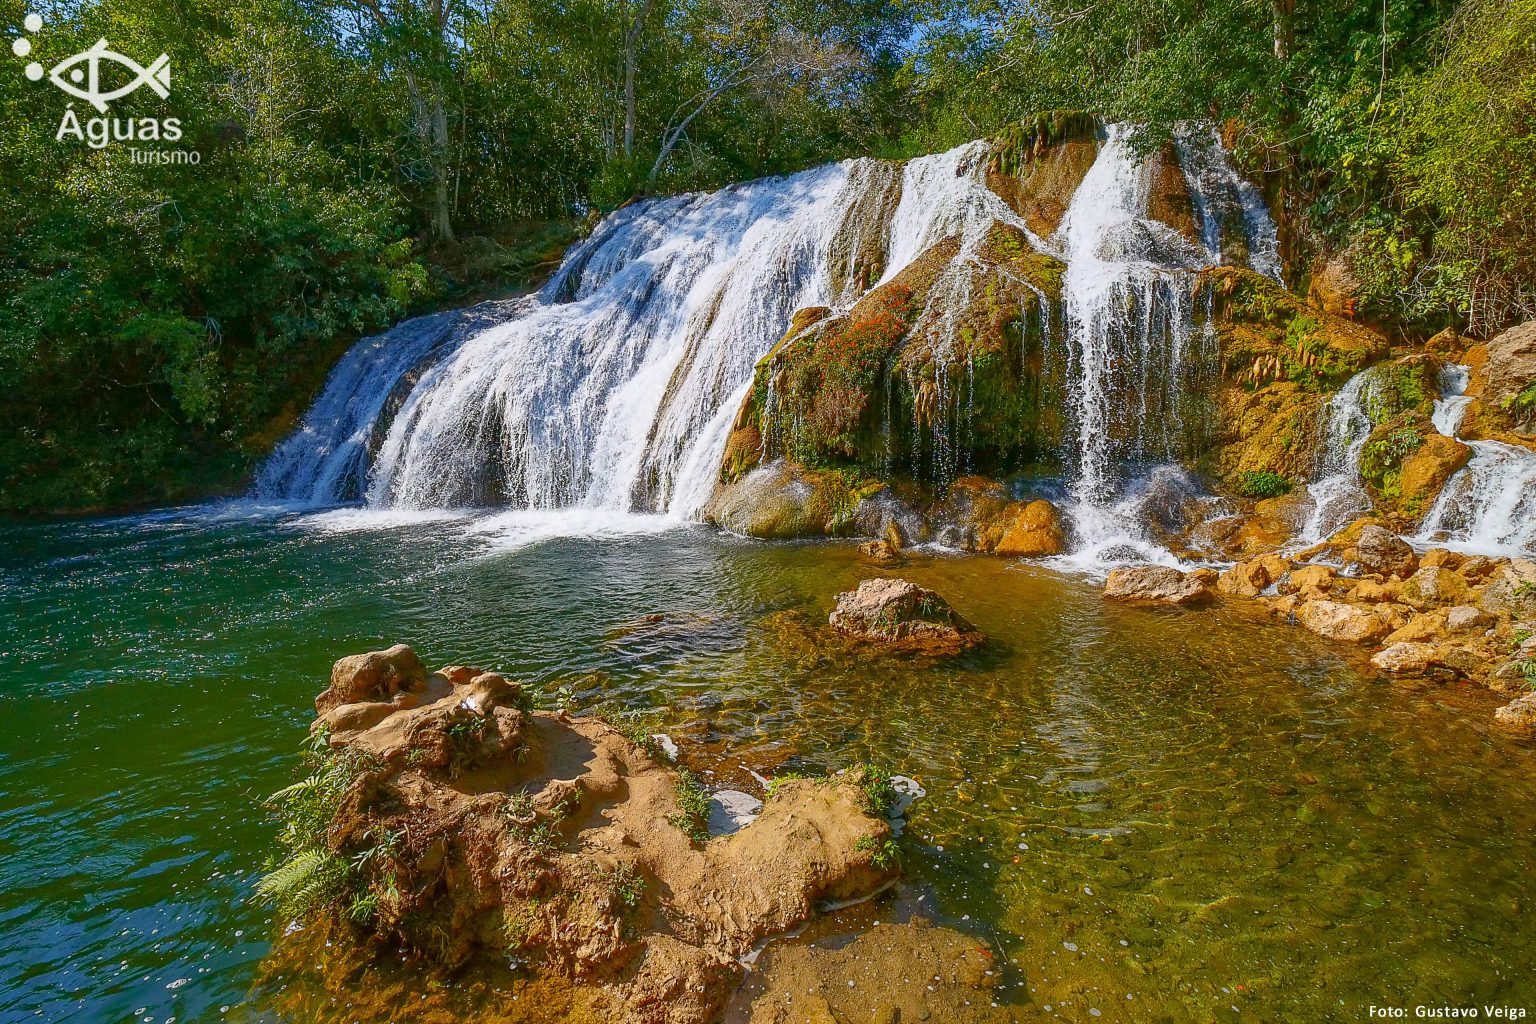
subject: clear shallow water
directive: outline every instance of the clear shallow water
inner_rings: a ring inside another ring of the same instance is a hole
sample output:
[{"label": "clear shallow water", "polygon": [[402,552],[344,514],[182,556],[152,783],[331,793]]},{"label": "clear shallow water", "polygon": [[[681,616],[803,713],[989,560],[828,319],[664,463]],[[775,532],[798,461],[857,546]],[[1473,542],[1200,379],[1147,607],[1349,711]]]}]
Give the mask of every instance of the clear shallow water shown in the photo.
[{"label": "clear shallow water", "polygon": [[[0,1020],[167,1021],[236,1019],[270,935],[267,914],[245,901],[272,839],[257,801],[290,780],[315,695],[336,656],[407,640],[433,665],[463,661],[578,690],[578,701],[653,707],[679,737],[732,746],[745,766],[873,758],[921,779],[929,790],[903,842],[909,870],[949,921],[994,943],[1019,965],[1019,1015],[1081,1020],[1360,1020],[1369,1003],[1536,1003],[1536,932],[1528,924],[1536,889],[1536,758],[1529,746],[1488,731],[1488,694],[1387,684],[1359,674],[1346,652],[1236,610],[1165,612],[1107,606],[1090,584],[1001,560],[917,556],[899,574],[940,590],[995,643],[948,666],[867,657],[819,634],[834,594],[877,572],[844,545],[762,545],[657,521],[588,520],[589,539],[547,539],[559,526],[537,518],[381,520],[355,511],[285,516],[234,506],[126,520],[4,527],[0,539]],[[654,611],[677,617],[639,630],[625,626]]]}]

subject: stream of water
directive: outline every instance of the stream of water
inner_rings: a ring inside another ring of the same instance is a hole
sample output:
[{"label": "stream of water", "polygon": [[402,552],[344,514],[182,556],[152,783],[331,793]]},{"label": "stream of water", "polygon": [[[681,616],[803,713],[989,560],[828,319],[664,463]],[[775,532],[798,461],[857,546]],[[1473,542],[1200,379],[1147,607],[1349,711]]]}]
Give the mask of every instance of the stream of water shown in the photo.
[{"label": "stream of water", "polygon": [[[850,545],[749,543],[655,517],[535,512],[482,515],[350,509],[314,514],[239,504],[130,519],[1,527],[0,772],[0,1021],[267,1021],[242,1003],[275,923],[247,898],[274,840],[259,800],[292,779],[316,694],[336,656],[409,640],[429,662],[487,665],[547,686],[574,685],[584,706],[651,707],[678,738],[719,736],[747,767],[875,759],[920,779],[928,791],[902,840],[909,876],[941,917],[1018,962],[1006,996],[1022,1016],[1077,1020],[1361,1020],[1369,1003],[1536,1001],[1530,909],[1536,896],[1536,754],[1485,725],[1493,700],[1485,691],[1383,683],[1310,634],[1226,608],[1194,613],[1107,605],[1093,586],[1050,570],[1001,560],[916,555],[900,574],[942,592],[993,641],[960,661],[936,666],[853,653],[819,638],[834,595],[870,574]],[[654,612],[671,616],[655,628],[620,628]]]}]

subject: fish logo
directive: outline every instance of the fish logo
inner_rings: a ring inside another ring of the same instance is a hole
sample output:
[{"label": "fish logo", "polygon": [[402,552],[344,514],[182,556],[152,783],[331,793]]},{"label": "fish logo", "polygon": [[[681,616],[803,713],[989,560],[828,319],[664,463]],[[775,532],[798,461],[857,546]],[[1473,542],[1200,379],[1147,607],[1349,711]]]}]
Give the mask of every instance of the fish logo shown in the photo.
[{"label": "fish logo", "polygon": [[[146,69],[130,58],[110,49],[107,39],[102,38],[91,48],[66,59],[49,72],[50,80],[62,91],[90,103],[103,114],[109,111],[109,102],[120,99],[147,85],[162,99],[169,96],[171,70],[169,56],[163,53]],[[120,65],[133,75],[128,82],[108,91],[103,89],[102,64],[108,62]]]}]

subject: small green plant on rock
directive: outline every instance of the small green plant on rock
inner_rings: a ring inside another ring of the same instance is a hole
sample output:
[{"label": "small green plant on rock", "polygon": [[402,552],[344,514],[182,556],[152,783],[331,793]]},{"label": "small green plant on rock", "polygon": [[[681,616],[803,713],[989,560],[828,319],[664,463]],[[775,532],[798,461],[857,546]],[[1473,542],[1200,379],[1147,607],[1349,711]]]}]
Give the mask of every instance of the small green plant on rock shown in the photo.
[{"label": "small green plant on rock", "polygon": [[668,821],[696,842],[702,843],[708,840],[708,820],[709,798],[695,774],[686,768],[678,770],[675,789],[679,810],[668,817]]},{"label": "small green plant on rock", "polygon": [[866,809],[873,815],[883,818],[888,817],[892,808],[896,805],[899,795],[890,780],[890,772],[879,766],[867,762],[858,764],[849,769],[848,774],[863,793]]},{"label": "small green plant on rock", "polygon": [[1238,483],[1238,490],[1245,498],[1264,499],[1279,497],[1290,492],[1293,485],[1287,477],[1272,471],[1248,471],[1241,474]]},{"label": "small green plant on rock", "polygon": [[616,866],[605,874],[610,887],[613,901],[627,910],[632,910],[638,906],[643,898],[646,886],[646,881],[633,864],[623,863]]},{"label": "small green plant on rock", "polygon": [[855,849],[870,854],[870,861],[878,869],[883,870],[898,863],[900,855],[899,847],[893,839],[887,838],[882,841],[873,836],[866,835],[860,838],[855,844]]},{"label": "small green plant on rock", "polygon": [[1502,404],[1505,410],[1520,418],[1536,415],[1536,383],[1532,383],[1517,394],[1509,396]]}]

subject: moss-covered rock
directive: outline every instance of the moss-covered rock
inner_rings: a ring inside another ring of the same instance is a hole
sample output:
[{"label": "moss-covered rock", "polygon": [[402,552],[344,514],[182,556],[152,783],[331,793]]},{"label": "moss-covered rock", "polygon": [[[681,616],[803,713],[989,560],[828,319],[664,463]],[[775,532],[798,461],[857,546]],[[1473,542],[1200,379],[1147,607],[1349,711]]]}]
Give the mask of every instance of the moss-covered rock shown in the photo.
[{"label": "moss-covered rock", "polygon": [[1275,381],[1290,381],[1316,391],[1333,391],[1351,376],[1388,355],[1389,345],[1386,337],[1362,325],[1313,307],[1275,282],[1249,270],[1223,266],[1205,272],[1213,293],[1213,314],[1221,340],[1224,371],[1229,380],[1257,389]]},{"label": "moss-covered rock", "polygon": [[702,512],[703,521],[738,534],[771,540],[826,536],[848,536],[856,534],[864,502],[887,489],[880,480],[862,479],[848,472],[810,470],[783,460],[755,467],[720,487]]},{"label": "moss-covered rock", "polygon": [[1378,511],[1400,526],[1416,521],[1423,516],[1449,478],[1468,461],[1471,451],[1467,445],[1439,433],[1425,414],[1416,410],[1408,410],[1390,418],[1374,429],[1361,452],[1359,470]]},{"label": "moss-covered rock", "polygon": [[[1245,494],[1255,479],[1273,477],[1294,480],[1311,476],[1322,434],[1322,411],[1332,393],[1352,376],[1388,356],[1388,340],[1373,330],[1313,307],[1269,279],[1248,270],[1224,267],[1203,272],[1211,292],[1210,317],[1219,340],[1222,368],[1217,435],[1203,462],[1206,469],[1231,493]],[[1422,409],[1427,413],[1434,398],[1433,362],[1403,370],[1384,392],[1394,407]]]},{"label": "moss-covered rock", "polygon": [[1061,382],[1047,379],[1046,324],[1060,321],[1049,309],[1060,302],[1062,263],[1035,250],[1019,228],[998,223],[968,249],[955,237],[935,244],[889,281],[868,293],[843,315],[810,309],[799,313],[782,341],[758,364],[753,388],[737,418],[722,470],[723,482],[730,484],[762,460],[787,457],[812,470],[839,469],[882,478],[903,474],[944,486],[965,467],[994,471],[1054,453],[1061,431],[1061,401],[1045,394]]},{"label": "moss-covered rock", "polygon": [[1094,115],[1079,111],[1049,111],[1005,130],[992,140],[986,180],[989,188],[1003,199],[1037,235],[1046,236],[1056,232],[1076,190],[1097,157],[1103,134],[1102,125]]}]

